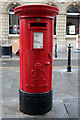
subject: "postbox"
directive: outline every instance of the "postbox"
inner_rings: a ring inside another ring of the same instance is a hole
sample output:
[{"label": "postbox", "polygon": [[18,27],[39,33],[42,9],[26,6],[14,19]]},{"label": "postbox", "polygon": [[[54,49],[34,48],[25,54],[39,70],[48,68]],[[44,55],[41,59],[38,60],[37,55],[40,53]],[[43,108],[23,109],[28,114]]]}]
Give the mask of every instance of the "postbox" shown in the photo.
[{"label": "postbox", "polygon": [[53,23],[54,17],[58,14],[59,10],[55,7],[47,5],[23,5],[25,6],[20,6],[15,8],[14,11],[15,14],[19,16],[20,32],[20,80],[19,99],[19,105],[20,111],[25,112],[23,113],[34,115],[38,115],[43,114],[49,112],[52,108],[52,85],[52,73],[53,55]]}]

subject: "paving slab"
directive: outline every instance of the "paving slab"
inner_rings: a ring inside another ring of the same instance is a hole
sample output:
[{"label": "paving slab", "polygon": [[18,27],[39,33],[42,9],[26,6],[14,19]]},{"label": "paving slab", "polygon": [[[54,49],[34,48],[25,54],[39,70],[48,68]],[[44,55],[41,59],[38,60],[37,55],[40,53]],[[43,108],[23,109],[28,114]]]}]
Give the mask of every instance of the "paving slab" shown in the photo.
[{"label": "paving slab", "polygon": [[[10,92],[13,92],[16,96],[16,92],[19,93],[16,91],[15,93],[16,88],[18,91],[19,87],[19,70],[17,67],[16,69],[12,68],[9,69],[9,68],[1,70],[3,71],[2,74],[3,78],[2,76],[2,98],[5,99],[11,96],[12,97],[13,96],[14,97],[12,93]],[[11,89],[14,88],[14,90]],[[15,84],[15,82],[16,82],[16,83]]]},{"label": "paving slab", "polygon": [[[15,118],[15,120],[78,120],[80,119],[75,119],[63,118]],[[4,118],[1,120],[14,120],[14,118]]]},{"label": "paving slab", "polygon": [[17,118],[26,118],[24,117],[29,118],[33,117],[38,118],[69,118],[68,114],[67,113],[63,103],[60,103],[62,102],[58,100],[58,101],[53,100],[53,107],[51,111],[47,113],[42,115],[32,116],[25,114],[19,111],[19,102],[18,98],[14,99],[10,99],[12,98],[8,99],[7,101],[7,98],[4,102],[3,100],[3,107],[2,105],[3,113],[3,117],[6,118],[14,118],[12,117]]},{"label": "paving slab", "polygon": [[79,111],[78,106],[79,108],[78,99],[68,99],[70,98],[62,100],[64,101],[65,107],[68,113],[70,119],[71,118],[78,118],[79,116],[78,112],[79,113],[78,109]]},{"label": "paving slab", "polygon": [[53,92],[54,98],[73,98],[71,97],[77,98],[78,96],[78,69],[72,69],[72,72],[67,72],[66,69],[64,69],[54,68],[54,65],[53,68]]}]

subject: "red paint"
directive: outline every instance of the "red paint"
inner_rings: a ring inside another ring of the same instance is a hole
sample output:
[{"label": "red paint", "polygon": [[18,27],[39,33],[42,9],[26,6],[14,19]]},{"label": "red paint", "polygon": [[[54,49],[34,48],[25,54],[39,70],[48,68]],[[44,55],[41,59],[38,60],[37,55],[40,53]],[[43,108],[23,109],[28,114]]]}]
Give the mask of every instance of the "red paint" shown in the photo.
[{"label": "red paint", "polygon": [[[21,6],[14,9],[14,11],[16,15],[19,15],[20,23],[20,89],[26,92],[33,93],[40,93],[47,92],[52,90],[52,73],[53,55],[53,23],[54,17],[59,11],[58,9],[52,6],[46,5],[24,5],[26,6]],[[41,48],[33,48],[33,41],[34,37],[33,32],[43,32],[43,49],[41,45]],[[34,24],[37,23],[39,24]],[[38,18],[40,19],[37,19]]]}]

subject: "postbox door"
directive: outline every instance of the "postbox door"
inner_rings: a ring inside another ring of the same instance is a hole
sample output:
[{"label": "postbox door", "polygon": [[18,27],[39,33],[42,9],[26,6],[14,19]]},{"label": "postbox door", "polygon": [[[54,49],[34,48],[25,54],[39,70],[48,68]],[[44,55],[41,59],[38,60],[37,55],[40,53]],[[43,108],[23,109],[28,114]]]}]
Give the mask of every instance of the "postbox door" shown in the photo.
[{"label": "postbox door", "polygon": [[52,80],[51,82],[52,77],[51,79],[52,73],[51,74],[52,68],[52,47],[51,40],[46,37],[48,37],[47,30],[32,30],[31,33],[31,45],[32,55],[34,59],[32,65],[33,63],[33,68],[31,72],[31,81],[36,84],[33,85],[37,87],[35,87],[36,89],[36,91],[41,91],[39,92],[43,91],[41,92],[46,91],[44,92],[49,91],[51,90],[51,86],[52,82],[51,84]]},{"label": "postbox door", "polygon": [[24,65],[25,70],[24,70],[25,72],[23,76],[24,80],[23,84],[25,84],[22,86],[26,86],[22,89],[25,91],[33,93],[41,93],[51,91],[52,87],[52,55],[53,57],[52,53],[53,49],[52,51],[53,46],[52,41],[53,41],[52,34],[52,30],[50,29],[51,30],[45,29],[39,29],[41,28],[37,29],[38,28],[34,29],[29,29],[31,30],[27,33],[29,37],[28,37],[26,41],[26,38],[25,37],[26,42],[27,40],[26,45],[24,45],[26,48],[26,56],[24,56],[26,60],[24,60],[25,62],[25,67]]}]

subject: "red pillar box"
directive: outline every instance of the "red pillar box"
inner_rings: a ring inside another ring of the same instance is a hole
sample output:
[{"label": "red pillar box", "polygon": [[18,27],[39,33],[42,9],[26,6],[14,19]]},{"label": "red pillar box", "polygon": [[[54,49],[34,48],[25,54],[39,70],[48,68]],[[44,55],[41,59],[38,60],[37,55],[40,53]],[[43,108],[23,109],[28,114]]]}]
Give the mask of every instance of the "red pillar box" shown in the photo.
[{"label": "red pillar box", "polygon": [[55,7],[47,5],[23,5],[25,6],[20,6],[15,8],[14,11],[15,14],[19,16],[20,30],[20,87],[19,91],[20,109],[21,111],[27,114],[37,115],[38,114],[43,114],[51,110],[52,108],[52,77],[53,51],[53,24],[54,16],[58,14],[59,10]]}]

